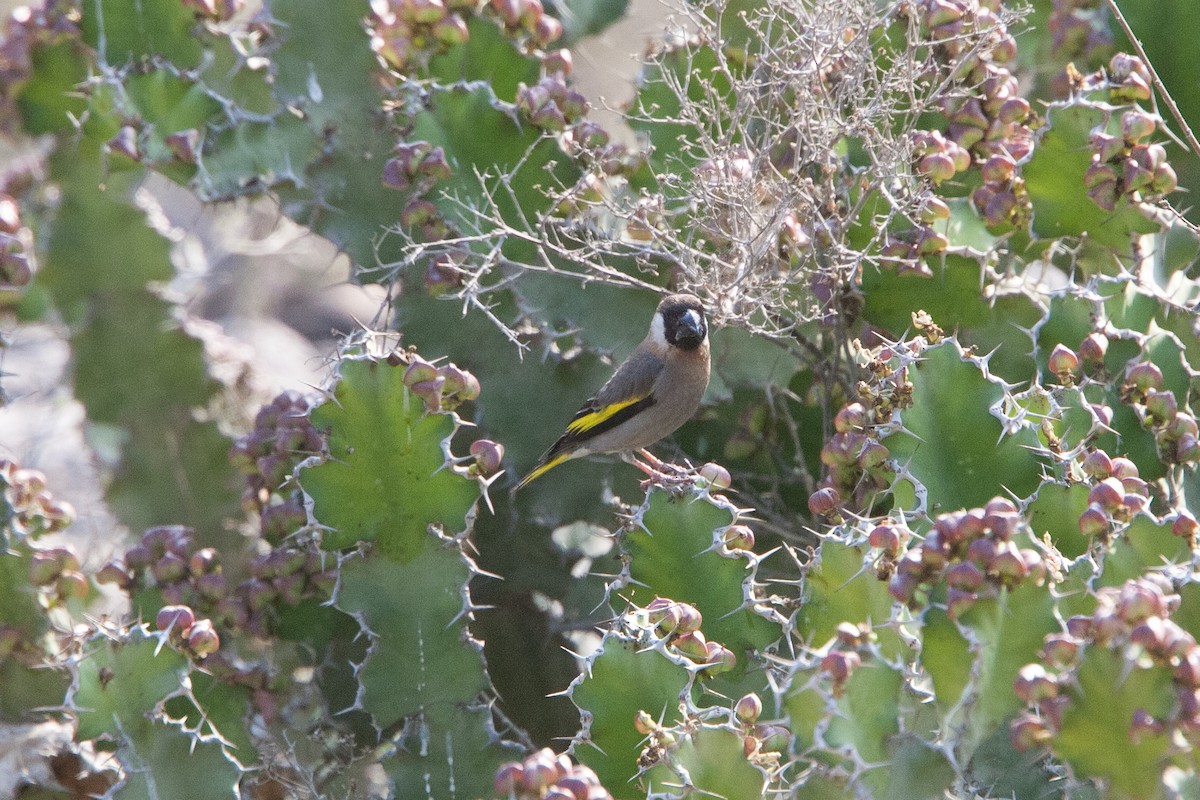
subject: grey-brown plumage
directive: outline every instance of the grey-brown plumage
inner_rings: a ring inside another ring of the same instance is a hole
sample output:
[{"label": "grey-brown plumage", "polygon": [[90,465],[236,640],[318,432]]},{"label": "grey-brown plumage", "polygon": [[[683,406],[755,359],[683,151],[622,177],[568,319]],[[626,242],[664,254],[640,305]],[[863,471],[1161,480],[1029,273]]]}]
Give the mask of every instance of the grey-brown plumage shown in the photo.
[{"label": "grey-brown plumage", "polygon": [[694,414],[707,387],[710,371],[710,354],[704,310],[698,298],[683,293],[665,297],[659,305],[646,337],[606,383],[580,410],[568,425],[565,433],[541,458],[537,467],[521,481],[519,489],[564,461],[595,453],[626,452],[645,448],[672,433]]}]

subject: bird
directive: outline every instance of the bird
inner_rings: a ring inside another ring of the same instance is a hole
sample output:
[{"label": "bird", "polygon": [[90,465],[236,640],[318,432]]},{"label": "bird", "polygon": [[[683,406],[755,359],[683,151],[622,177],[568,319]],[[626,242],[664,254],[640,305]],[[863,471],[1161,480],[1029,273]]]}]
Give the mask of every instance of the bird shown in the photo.
[{"label": "bird", "polygon": [[[568,424],[564,433],[541,457],[536,467],[521,480],[516,489],[520,489],[566,461],[597,453],[621,453],[629,457],[635,451],[660,468],[663,464],[645,449],[673,432],[693,416],[707,387],[710,374],[710,349],[704,308],[699,298],[689,294],[672,294],[662,299],[651,322],[648,334],[596,394],[583,405]],[[654,470],[632,459],[632,463],[653,475]]]}]

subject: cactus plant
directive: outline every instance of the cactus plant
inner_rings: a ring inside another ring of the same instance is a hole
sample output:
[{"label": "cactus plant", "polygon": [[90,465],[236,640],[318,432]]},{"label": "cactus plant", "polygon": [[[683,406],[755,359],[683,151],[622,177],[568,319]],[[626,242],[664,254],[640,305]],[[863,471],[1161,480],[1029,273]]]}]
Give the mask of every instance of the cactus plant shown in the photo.
[{"label": "cactus plant", "polygon": [[[567,47],[622,16],[625,4],[529,0],[215,3],[186,0],[50,0],[12,15],[0,42],[0,104],[4,143],[25,154],[0,170],[0,299],[16,326],[60,322],[90,446],[105,470],[103,501],[132,533],[113,556],[88,552],[50,473],[0,462],[0,732],[18,759],[0,753],[0,795],[65,797],[636,798],[1010,797],[1181,798],[1196,796],[1200,612],[1197,584],[1197,257],[1200,241],[1175,192],[1195,185],[1197,153],[1178,148],[1170,98],[1195,70],[1171,63],[1169,42],[1194,24],[1147,30],[1148,63],[1102,4],[1040,0],[1029,10],[1001,0],[691,2],[689,22],[648,52],[625,117],[641,139],[631,144],[592,119]],[[361,283],[381,283],[388,302],[341,341],[321,385],[259,403],[228,331],[199,316],[179,245],[149,178],[185,185],[205,204],[271,196],[282,214],[346,252]],[[556,429],[626,353],[666,289],[701,295],[712,323],[713,382],[702,411],[664,449],[678,467],[647,479],[618,463],[578,460],[518,494],[510,490]],[[1127,3],[1136,29],[1154,4]]]}]

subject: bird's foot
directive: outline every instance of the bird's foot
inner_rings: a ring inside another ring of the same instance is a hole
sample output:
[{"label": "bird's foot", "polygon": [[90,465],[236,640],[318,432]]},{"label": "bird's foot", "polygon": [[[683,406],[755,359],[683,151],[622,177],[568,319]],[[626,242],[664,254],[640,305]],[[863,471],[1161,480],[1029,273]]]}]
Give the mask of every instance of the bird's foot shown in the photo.
[{"label": "bird's foot", "polygon": [[660,460],[646,449],[642,449],[637,452],[645,461],[640,461],[636,458],[631,456],[629,461],[645,473],[648,477],[640,483],[641,489],[646,490],[654,486],[670,489],[676,489],[693,485],[695,478],[695,469],[689,464],[682,466]]}]

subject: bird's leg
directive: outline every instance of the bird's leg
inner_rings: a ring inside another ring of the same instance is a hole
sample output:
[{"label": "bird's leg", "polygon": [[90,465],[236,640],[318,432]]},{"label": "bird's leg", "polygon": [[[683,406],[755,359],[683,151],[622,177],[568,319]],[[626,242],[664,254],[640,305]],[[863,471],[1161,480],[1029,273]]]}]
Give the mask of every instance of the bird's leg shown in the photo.
[{"label": "bird's leg", "polygon": [[667,462],[662,461],[643,447],[636,452],[646,463],[641,462],[632,454],[626,454],[626,460],[644,472],[649,477],[643,483],[643,487],[653,484],[678,485],[688,484],[693,480],[689,469]]}]

